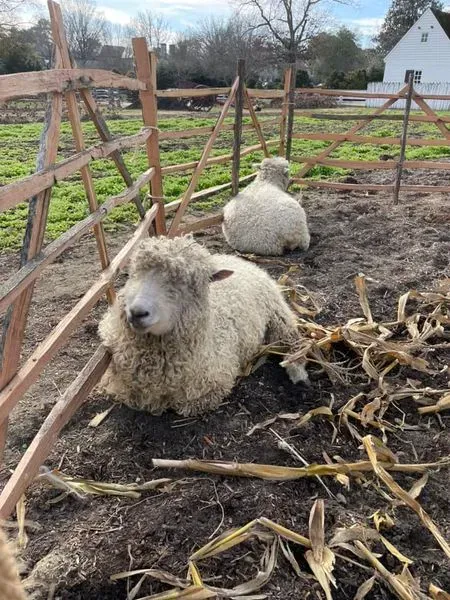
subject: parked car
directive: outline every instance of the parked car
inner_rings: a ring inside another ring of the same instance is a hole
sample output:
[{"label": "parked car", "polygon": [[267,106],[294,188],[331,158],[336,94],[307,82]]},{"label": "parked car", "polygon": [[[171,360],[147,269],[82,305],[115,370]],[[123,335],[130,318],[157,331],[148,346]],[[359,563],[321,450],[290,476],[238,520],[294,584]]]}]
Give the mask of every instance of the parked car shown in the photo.
[{"label": "parked car", "polygon": [[105,89],[98,88],[94,90],[93,95],[96,100],[101,100],[108,101],[110,97],[110,92],[106,89]]}]

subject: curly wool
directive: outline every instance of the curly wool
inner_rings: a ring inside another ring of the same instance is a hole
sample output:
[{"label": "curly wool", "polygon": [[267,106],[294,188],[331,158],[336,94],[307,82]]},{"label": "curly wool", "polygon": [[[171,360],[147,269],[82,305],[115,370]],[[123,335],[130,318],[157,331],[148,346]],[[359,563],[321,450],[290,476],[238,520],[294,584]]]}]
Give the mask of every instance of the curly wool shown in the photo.
[{"label": "curly wool", "polygon": [[256,179],[225,206],[224,211],[223,232],[228,243],[233,248],[241,252],[262,255],[281,255],[285,252],[300,248],[305,251],[309,248],[310,238],[305,211],[299,202],[286,192],[289,182],[289,165],[288,161],[280,157],[263,160]]},{"label": "curly wool", "polygon": [[26,596],[21,583],[13,553],[5,535],[1,529],[0,531],[0,600],[25,600]]},{"label": "curly wool", "polygon": [[[123,290],[119,292],[117,301],[107,312],[100,323],[99,332],[103,343],[112,353],[112,363],[101,383],[103,390],[129,406],[160,414],[169,407],[185,417],[216,408],[230,392],[242,370],[258,351],[263,343],[284,342],[291,343],[298,337],[295,318],[282,296],[280,289],[265,271],[248,262],[233,256],[212,255],[189,237],[170,239],[160,237],[149,239],[142,243],[131,262],[130,278],[148,276],[148,269],[158,268],[158,276],[162,273],[180,305],[176,324],[168,334],[157,336],[147,333],[136,333],[129,325],[125,316]],[[225,280],[210,282],[211,275],[223,269],[232,270],[233,274]]]}]

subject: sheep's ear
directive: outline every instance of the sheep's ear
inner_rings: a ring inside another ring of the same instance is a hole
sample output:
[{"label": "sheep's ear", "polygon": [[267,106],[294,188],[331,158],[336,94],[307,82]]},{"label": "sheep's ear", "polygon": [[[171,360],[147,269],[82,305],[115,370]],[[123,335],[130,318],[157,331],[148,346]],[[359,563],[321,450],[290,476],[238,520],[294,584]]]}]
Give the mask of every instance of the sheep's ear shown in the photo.
[{"label": "sheep's ear", "polygon": [[229,277],[233,274],[234,271],[230,270],[223,269],[216,272],[212,274],[210,278],[211,282],[214,282],[223,280]]}]

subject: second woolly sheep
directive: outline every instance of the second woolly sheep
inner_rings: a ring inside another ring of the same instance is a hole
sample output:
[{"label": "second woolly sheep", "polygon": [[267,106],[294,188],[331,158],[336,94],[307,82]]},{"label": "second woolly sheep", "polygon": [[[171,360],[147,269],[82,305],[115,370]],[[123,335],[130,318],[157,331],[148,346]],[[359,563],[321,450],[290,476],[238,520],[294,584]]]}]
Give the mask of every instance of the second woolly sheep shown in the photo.
[{"label": "second woolly sheep", "polygon": [[289,162],[281,157],[263,159],[256,179],[225,206],[224,212],[223,231],[228,244],[234,249],[243,253],[251,253],[259,255],[281,255],[286,251],[291,251],[297,248],[304,250],[309,249],[310,239],[306,214],[299,201],[289,194],[287,190],[289,183]]}]

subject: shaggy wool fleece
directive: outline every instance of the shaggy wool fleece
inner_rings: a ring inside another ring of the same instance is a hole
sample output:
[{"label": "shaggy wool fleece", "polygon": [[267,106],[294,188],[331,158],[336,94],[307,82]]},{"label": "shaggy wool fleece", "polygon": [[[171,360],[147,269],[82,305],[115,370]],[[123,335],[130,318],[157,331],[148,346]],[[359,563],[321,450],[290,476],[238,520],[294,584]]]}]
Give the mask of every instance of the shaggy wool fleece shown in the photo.
[{"label": "shaggy wool fleece", "polygon": [[289,162],[280,157],[263,160],[256,179],[229,202],[224,209],[223,231],[228,244],[234,249],[244,253],[253,253],[259,255],[281,255],[286,251],[291,251],[297,248],[304,250],[309,249],[310,239],[306,214],[299,201],[286,192],[289,184]]},{"label": "shaggy wool fleece", "polygon": [[[99,331],[102,342],[112,352],[112,363],[101,384],[105,391],[129,406],[159,414],[170,408],[183,415],[193,415],[216,408],[230,392],[242,370],[265,342],[291,342],[297,338],[295,318],[282,296],[280,289],[265,271],[242,259],[227,255],[213,255],[187,236],[173,239],[151,238],[141,243],[131,262],[129,281],[100,323]],[[136,332],[129,324],[126,317],[127,286],[134,290],[149,277],[162,282],[159,291],[171,305],[176,306],[171,330],[163,335]],[[293,381],[305,380],[306,374],[303,365],[292,365],[286,368]],[[224,270],[233,271],[230,277],[212,282],[214,275]]]}]

